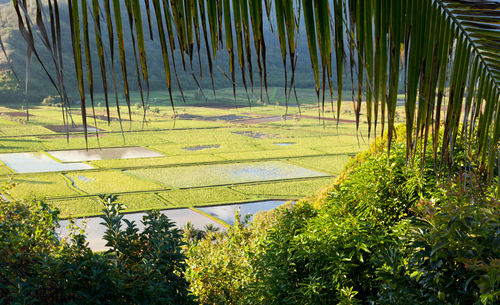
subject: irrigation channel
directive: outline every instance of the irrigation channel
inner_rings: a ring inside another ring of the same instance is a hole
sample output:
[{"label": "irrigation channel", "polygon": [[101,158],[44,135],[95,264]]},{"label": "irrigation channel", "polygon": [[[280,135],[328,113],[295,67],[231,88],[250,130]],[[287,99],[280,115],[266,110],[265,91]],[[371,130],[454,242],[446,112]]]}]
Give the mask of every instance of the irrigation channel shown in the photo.
[{"label": "irrigation channel", "polygon": [[[189,222],[193,224],[195,228],[202,229],[207,225],[212,224],[220,230],[225,230],[227,225],[232,225],[234,222],[234,217],[237,209],[243,218],[248,214],[254,215],[256,212],[270,210],[282,205],[286,201],[278,200],[265,200],[256,202],[197,207],[193,208],[185,208],[162,210],[161,213],[165,215],[176,224],[177,228],[182,228]],[[106,250],[106,242],[103,238],[106,227],[100,223],[104,222],[101,217],[91,217],[87,218],[82,218],[74,219],[75,224],[79,227],[85,230],[89,247],[94,251],[101,251]],[[125,214],[123,218],[129,221],[134,221],[139,230],[143,230],[142,218],[147,214],[144,211],[137,213],[133,213]],[[69,237],[70,232],[68,226],[70,222],[68,219],[59,221],[60,227],[57,232],[61,238]],[[125,225],[124,220],[121,224]]]}]

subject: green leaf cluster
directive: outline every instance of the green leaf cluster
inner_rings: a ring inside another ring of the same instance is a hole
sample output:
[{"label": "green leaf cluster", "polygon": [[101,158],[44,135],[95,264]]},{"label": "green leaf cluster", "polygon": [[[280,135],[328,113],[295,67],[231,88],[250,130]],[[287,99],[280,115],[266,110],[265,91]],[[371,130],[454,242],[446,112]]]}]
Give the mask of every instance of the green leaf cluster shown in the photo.
[{"label": "green leaf cluster", "polygon": [[229,228],[226,232],[209,232],[204,238],[197,240],[192,240],[188,246],[186,254],[188,267],[186,271],[186,279],[191,283],[190,288],[191,292],[197,296],[197,301],[202,304],[238,304],[244,302],[247,298],[247,287],[250,285],[254,271],[252,267],[250,253],[254,253],[259,234],[257,230],[250,229],[247,225],[248,220],[243,220],[237,215],[234,226]]},{"label": "green leaf cluster", "polygon": [[58,211],[50,209],[48,205],[40,201],[18,202],[6,202],[2,200],[0,205],[0,303],[5,304],[186,304],[192,304],[192,298],[188,295],[187,284],[183,277],[184,257],[181,250],[182,242],[182,234],[166,216],[154,212],[143,217],[144,230],[139,233],[135,223],[125,221],[126,227],[122,227],[119,205],[113,204],[107,207],[103,221],[107,228],[106,237],[110,250],[103,253],[95,253],[89,248],[82,231],[73,226],[73,233],[69,240],[61,242],[56,234]]},{"label": "green leaf cluster", "polygon": [[497,304],[500,300],[500,208],[497,201],[480,191],[485,186],[473,178],[471,184],[467,186],[466,192],[458,185],[452,185],[449,192],[433,200],[421,201],[416,207],[419,217],[412,220],[411,229],[402,241],[398,245],[380,253],[378,262],[381,266],[376,270],[380,287],[377,303],[410,304],[407,300],[412,300],[412,304]]},{"label": "green leaf cluster", "polygon": [[405,235],[409,225],[405,218],[412,213],[411,208],[423,197],[429,197],[435,188],[433,179],[421,178],[419,171],[406,169],[405,152],[404,146],[398,146],[388,159],[385,153],[374,154],[365,159],[363,163],[352,171],[346,180],[330,189],[323,200],[323,206],[316,210],[309,202],[298,203],[293,209],[279,210],[276,223],[267,231],[261,245],[261,252],[254,263],[261,274],[251,289],[256,299],[266,303],[278,304],[283,299],[286,303],[301,304],[335,304],[345,302],[366,301],[379,290],[376,278],[376,266],[372,263],[379,253],[389,247],[397,245],[400,237]]},{"label": "green leaf cluster", "polygon": [[192,291],[202,303],[233,304],[359,304],[371,302],[379,304],[494,304],[498,303],[500,244],[499,228],[500,218],[498,202],[492,196],[491,188],[475,165],[470,163],[463,143],[456,143],[455,166],[445,172],[449,178],[446,183],[436,175],[438,167],[432,158],[414,160],[414,166],[406,162],[405,131],[398,129],[401,136],[393,145],[390,157],[382,148],[387,144],[380,139],[371,151],[361,154],[349,164],[337,182],[315,200],[309,199],[267,213],[246,227],[238,227],[188,246],[188,272]]}]

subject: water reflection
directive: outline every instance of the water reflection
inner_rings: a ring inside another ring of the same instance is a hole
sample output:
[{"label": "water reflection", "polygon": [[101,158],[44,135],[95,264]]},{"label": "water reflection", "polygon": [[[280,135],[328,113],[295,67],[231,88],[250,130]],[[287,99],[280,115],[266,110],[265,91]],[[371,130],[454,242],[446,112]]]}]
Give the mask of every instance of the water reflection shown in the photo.
[{"label": "water reflection", "polygon": [[[160,211],[170,219],[175,222],[177,227],[180,228],[184,227],[189,220],[197,229],[203,229],[206,225],[211,224],[223,231],[224,227],[220,224],[211,219],[184,207],[183,209],[173,209]],[[85,219],[76,219],[75,222],[80,228],[84,222],[85,224],[85,233],[91,249],[95,251],[105,250],[106,241],[102,238],[105,232],[106,228],[102,225],[103,219],[99,217],[90,217]],[[126,219],[130,221],[134,221],[140,231],[144,230],[144,226],[141,222],[146,213],[132,213],[124,215],[123,219]],[[61,220],[59,223],[61,227],[56,231],[63,238],[68,236],[70,232],[68,228],[69,220]],[[122,222],[124,228],[126,222]]]},{"label": "water reflection", "polygon": [[[282,205],[286,201],[278,200],[269,200],[265,201],[206,207],[198,207],[198,209],[222,220],[230,224],[234,224],[234,215],[237,209],[240,209],[240,215],[244,216],[248,214],[254,214],[260,211],[270,210]],[[167,216],[174,222],[178,228],[184,227],[188,221],[192,223],[196,229],[202,229],[210,223],[221,230],[225,230],[224,226],[210,218],[187,208],[181,209],[174,209],[162,210],[161,213]],[[102,238],[106,229],[101,223],[104,221],[99,217],[91,217],[83,219],[75,219],[76,226],[85,227],[85,233],[91,249],[95,251],[105,250],[106,241]],[[140,220],[147,214],[142,212],[136,213],[125,214],[123,218],[136,223],[138,229],[142,231],[144,227]],[[56,231],[62,238],[66,237],[71,233],[68,228],[69,220],[61,220],[59,223],[61,227]]]},{"label": "water reflection", "polygon": [[274,145],[279,146],[288,146],[296,144],[292,142],[281,142],[279,143],[273,143]]},{"label": "water reflection", "polygon": [[271,210],[285,203],[285,201],[271,200],[267,201],[262,201],[249,203],[235,204],[215,206],[205,207],[198,207],[198,209],[202,211],[220,219],[230,224],[234,224],[234,217],[236,210],[240,210],[239,212],[243,219],[247,214],[251,214],[252,218],[257,212]]},{"label": "water reflection", "polygon": [[165,156],[161,154],[143,147],[114,147],[116,148],[88,149],[89,150],[82,149],[74,150],[52,151],[48,151],[47,153],[60,160],[64,162],[87,161],[99,160],[114,159],[148,158],[151,157],[161,157]]},{"label": "water reflection", "polygon": [[25,153],[16,153],[0,154],[0,160],[17,173],[30,173],[47,172],[62,171],[81,170],[92,169],[93,167],[87,164],[81,163],[61,163],[53,159],[41,152],[29,152]]},{"label": "water reflection", "polygon": [[217,144],[215,145],[202,145],[187,147],[181,148],[184,150],[191,151],[195,151],[207,149],[218,148],[221,146]]}]

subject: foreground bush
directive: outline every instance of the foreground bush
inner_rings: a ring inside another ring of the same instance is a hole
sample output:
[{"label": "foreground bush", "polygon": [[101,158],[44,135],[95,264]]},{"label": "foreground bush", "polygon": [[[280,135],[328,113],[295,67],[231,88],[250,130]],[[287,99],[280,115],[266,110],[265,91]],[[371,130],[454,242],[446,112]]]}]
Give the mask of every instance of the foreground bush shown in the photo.
[{"label": "foreground bush", "polygon": [[203,304],[477,304],[499,304],[500,265],[499,204],[491,194],[491,185],[481,177],[472,175],[476,170],[470,170],[465,181],[460,166],[468,162],[460,148],[456,148],[456,164],[446,180],[436,176],[434,161],[430,158],[423,163],[417,158],[413,167],[406,163],[406,147],[396,142],[390,156],[376,149],[361,155],[351,162],[335,184],[316,199],[310,198],[290,207],[278,209],[266,220],[272,223],[261,227],[258,220],[246,228],[230,229],[228,233],[217,236],[212,240],[192,243],[188,255],[188,272],[191,283],[191,290]]},{"label": "foreground bush", "polygon": [[471,183],[466,188],[466,192],[457,185],[449,186],[450,192],[439,198],[428,201],[421,201],[417,206],[420,217],[413,219],[411,230],[397,246],[388,249],[379,256],[381,265],[378,274],[381,285],[377,301],[381,303],[404,304],[411,300],[416,304],[498,304],[500,300],[500,206],[498,201],[480,192],[484,185],[479,184],[472,176]]},{"label": "foreground bush", "polygon": [[308,201],[301,203],[294,208],[278,212],[277,222],[267,233],[261,246],[262,252],[255,261],[256,268],[260,269],[262,274],[252,289],[257,301],[276,304],[283,300],[287,303],[303,304],[338,303],[352,303],[358,300],[367,300],[377,292],[378,284],[375,280],[377,267],[374,262],[381,251],[398,245],[400,236],[404,236],[408,230],[409,224],[405,219],[421,196],[427,197],[435,189],[433,181],[425,176],[421,177],[419,171],[406,170],[405,151],[402,146],[395,148],[389,159],[385,153],[372,155],[366,158],[363,163],[352,170],[347,178],[341,183],[333,186],[327,193],[320,208],[315,210]]},{"label": "foreground bush", "polygon": [[186,278],[192,283],[191,287],[194,294],[199,296],[198,302],[205,304],[235,304],[244,299],[246,291],[245,290],[249,283],[249,276],[252,272],[248,258],[243,254],[256,245],[254,241],[255,235],[251,230],[238,221],[236,221],[234,226],[228,229],[228,233],[210,233],[203,239],[192,242],[188,249],[187,255],[189,258],[188,263],[190,266],[186,273]]},{"label": "foreground bush", "polygon": [[60,242],[55,233],[59,213],[50,209],[48,205],[38,201],[32,201],[25,203],[0,201],[0,304],[177,304],[189,304],[193,302],[187,292],[187,282],[183,279],[184,257],[181,252],[181,234],[165,216],[158,213],[152,213],[144,217],[145,230],[139,234],[134,223],[127,223],[126,228],[121,227],[119,206],[111,205],[107,208],[104,223],[107,227],[106,236],[110,250],[104,253],[93,253],[88,246],[83,235],[75,234],[69,242]]}]

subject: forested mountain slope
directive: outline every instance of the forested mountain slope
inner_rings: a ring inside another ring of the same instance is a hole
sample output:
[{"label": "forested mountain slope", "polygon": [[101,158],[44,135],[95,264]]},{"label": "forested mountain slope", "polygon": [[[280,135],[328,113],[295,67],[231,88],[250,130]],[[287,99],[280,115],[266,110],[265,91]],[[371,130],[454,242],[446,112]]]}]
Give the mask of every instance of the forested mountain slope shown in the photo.
[{"label": "forested mountain slope", "polygon": [[[17,81],[4,54],[0,51],[0,104],[13,104],[22,103],[24,96],[24,89],[26,62],[26,44],[18,31],[17,17],[10,0],[0,0],[0,35],[5,47],[11,64],[20,82]],[[78,99],[77,88],[69,30],[70,25],[68,15],[67,6],[60,3],[61,24],[63,39],[64,76],[67,91],[71,99]],[[272,31],[267,20],[263,23],[266,35],[268,86],[284,86],[283,64],[277,35]],[[193,89],[197,86],[190,72],[195,72],[203,89],[211,90],[211,83],[205,49],[205,43],[202,38],[200,53],[202,76],[201,80],[195,47],[193,70],[186,63],[186,71],[183,70],[180,52],[176,53],[176,64],[182,89]],[[146,49],[150,59],[148,62],[151,90],[166,90],[166,84],[161,56],[161,47],[155,31],[153,34],[154,40],[150,41],[147,31]],[[45,97],[56,93],[41,66],[33,55],[29,72],[29,100],[37,104]],[[298,45],[298,56],[295,86],[314,89],[314,79],[307,50],[307,42],[303,23],[300,30],[301,34]],[[230,76],[229,65],[229,59],[226,52],[218,52],[214,67],[214,78],[216,88],[224,88],[231,87],[231,83],[223,73]],[[133,51],[128,22],[124,22],[125,36],[126,56],[129,63],[133,62]],[[98,67],[97,50],[93,47],[92,52],[96,91],[102,91],[102,84]],[[40,40],[34,42],[39,45],[40,55],[50,72],[54,73],[52,60]],[[135,67],[133,65],[128,68],[129,82],[132,90],[138,90]],[[121,71],[117,52],[115,58],[115,69],[117,77],[117,85],[121,86]],[[91,15],[89,15],[89,25],[91,46],[95,44],[94,28]],[[259,86],[259,79],[256,62],[253,75],[255,88]],[[242,86],[240,69],[236,67],[237,86]],[[28,1],[28,10],[35,10],[35,1]],[[105,54],[107,66],[111,69],[110,54]],[[124,21],[125,21],[125,10],[123,5]],[[107,82],[112,85],[112,78]]]}]

